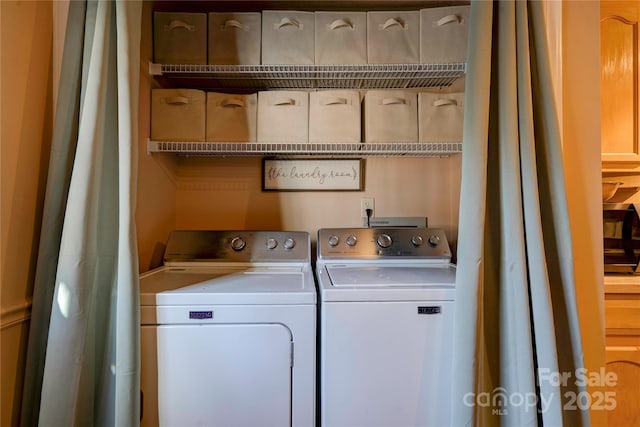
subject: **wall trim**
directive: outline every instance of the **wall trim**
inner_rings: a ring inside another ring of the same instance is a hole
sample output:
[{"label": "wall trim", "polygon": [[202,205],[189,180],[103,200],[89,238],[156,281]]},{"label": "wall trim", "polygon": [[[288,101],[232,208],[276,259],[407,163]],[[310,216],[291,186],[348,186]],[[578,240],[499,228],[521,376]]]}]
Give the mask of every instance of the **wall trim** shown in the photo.
[{"label": "wall trim", "polygon": [[0,331],[20,324],[29,321],[31,318],[32,301],[29,300],[22,303],[5,308],[2,308],[0,312]]}]

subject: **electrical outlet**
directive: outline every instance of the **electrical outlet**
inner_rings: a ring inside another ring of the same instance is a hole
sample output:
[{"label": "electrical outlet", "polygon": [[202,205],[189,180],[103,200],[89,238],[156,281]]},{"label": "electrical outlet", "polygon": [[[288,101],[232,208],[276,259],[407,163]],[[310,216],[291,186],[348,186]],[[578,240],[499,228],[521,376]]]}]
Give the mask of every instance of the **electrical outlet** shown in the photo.
[{"label": "electrical outlet", "polygon": [[367,216],[366,210],[371,208],[371,217],[375,216],[374,215],[374,198],[370,197],[366,197],[368,198],[361,198],[361,217],[366,218]]}]

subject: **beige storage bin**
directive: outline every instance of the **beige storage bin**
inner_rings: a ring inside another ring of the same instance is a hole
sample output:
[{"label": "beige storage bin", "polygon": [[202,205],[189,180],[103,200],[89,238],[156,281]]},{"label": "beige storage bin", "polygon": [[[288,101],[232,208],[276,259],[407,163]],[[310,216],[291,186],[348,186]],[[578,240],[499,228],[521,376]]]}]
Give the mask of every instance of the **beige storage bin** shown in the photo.
[{"label": "beige storage bin", "polygon": [[367,12],[315,12],[315,64],[367,64]]},{"label": "beige storage bin", "polygon": [[151,107],[151,139],[157,141],[205,141],[205,92],[193,89],[153,89]]},{"label": "beige storage bin", "polygon": [[257,139],[257,94],[253,94],[243,95],[209,92],[207,93],[206,116],[206,140],[212,142],[255,142]]},{"label": "beige storage bin", "polygon": [[255,65],[260,64],[261,36],[261,13],[214,13],[208,14],[209,19],[208,44],[208,63],[218,65]]},{"label": "beige storage bin", "polygon": [[308,118],[309,114],[308,93],[299,91],[263,91],[258,93],[258,113],[257,138],[259,142],[298,142],[303,143],[308,141]]},{"label": "beige storage bin", "polygon": [[164,64],[207,64],[207,15],[203,13],[178,13],[154,12],[154,62]]},{"label": "beige storage bin", "polygon": [[418,142],[418,116],[417,93],[399,90],[371,90],[366,92],[364,100],[365,128],[365,142],[381,143],[386,142]]},{"label": "beige storage bin", "polygon": [[314,64],[314,12],[287,11],[262,11],[262,64]]},{"label": "beige storage bin", "polygon": [[420,63],[445,63],[466,62],[469,12],[469,6],[455,6],[424,9],[420,11],[421,20],[420,41]]},{"label": "beige storage bin", "polygon": [[420,11],[415,11],[367,12],[367,51],[368,63],[373,64],[396,63],[404,63],[408,64],[419,63],[420,55]]},{"label": "beige storage bin", "polygon": [[309,142],[318,142],[357,143],[361,142],[361,112],[360,95],[358,91],[344,90],[330,90],[309,93]]},{"label": "beige storage bin", "polygon": [[461,142],[463,133],[464,101],[464,93],[440,93],[423,92],[418,95],[419,139],[420,142]]}]

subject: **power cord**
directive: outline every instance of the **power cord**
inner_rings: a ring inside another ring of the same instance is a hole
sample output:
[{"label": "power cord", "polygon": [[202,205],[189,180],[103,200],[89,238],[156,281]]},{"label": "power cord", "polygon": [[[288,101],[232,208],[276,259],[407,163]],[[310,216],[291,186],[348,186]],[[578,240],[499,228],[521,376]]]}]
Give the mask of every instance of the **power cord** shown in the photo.
[{"label": "power cord", "polygon": [[365,209],[365,210],[367,217],[367,228],[370,228],[370,220],[373,212],[374,211],[370,208]]}]

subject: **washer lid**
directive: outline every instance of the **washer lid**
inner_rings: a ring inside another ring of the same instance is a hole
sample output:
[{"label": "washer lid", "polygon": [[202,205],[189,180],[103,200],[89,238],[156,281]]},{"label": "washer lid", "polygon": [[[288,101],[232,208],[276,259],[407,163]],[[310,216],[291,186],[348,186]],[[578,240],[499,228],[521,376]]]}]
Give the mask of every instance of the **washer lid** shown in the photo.
[{"label": "washer lid", "polygon": [[226,269],[206,268],[184,268],[164,267],[140,277],[141,296],[141,305],[163,306],[170,305],[263,304],[315,304],[315,289],[311,272],[298,268],[230,268]]},{"label": "washer lid", "polygon": [[455,287],[455,267],[449,265],[443,266],[365,266],[343,265],[327,265],[327,270],[333,286],[338,287],[415,287],[446,286]]}]

